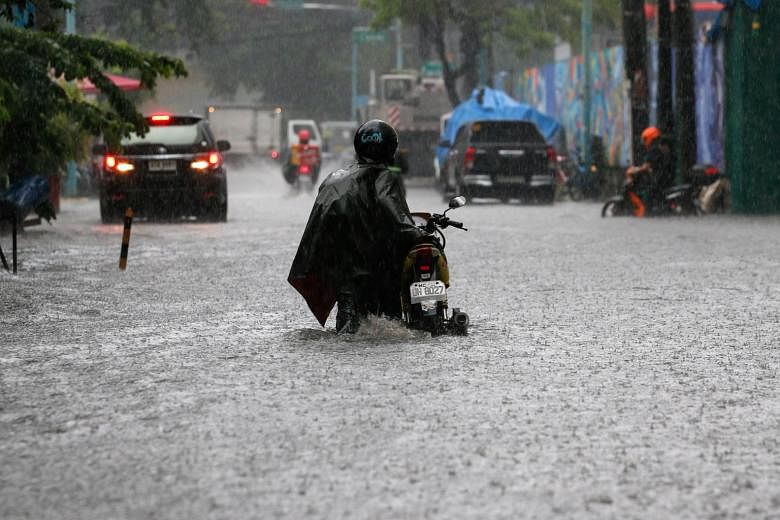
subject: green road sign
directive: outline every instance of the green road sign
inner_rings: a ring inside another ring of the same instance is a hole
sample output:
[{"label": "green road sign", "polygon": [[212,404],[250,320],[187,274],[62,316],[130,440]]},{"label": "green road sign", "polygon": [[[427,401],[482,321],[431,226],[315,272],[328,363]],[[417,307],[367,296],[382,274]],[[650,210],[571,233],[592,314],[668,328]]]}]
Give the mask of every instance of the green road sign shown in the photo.
[{"label": "green road sign", "polygon": [[370,43],[385,43],[387,40],[387,31],[374,31],[369,29],[355,28],[352,32],[352,41],[357,44]]},{"label": "green road sign", "polygon": [[273,0],[273,6],[284,9],[298,9],[303,8],[303,0]]},{"label": "green road sign", "polygon": [[443,67],[441,61],[427,61],[423,63],[421,70],[423,76],[428,77],[443,77]]}]

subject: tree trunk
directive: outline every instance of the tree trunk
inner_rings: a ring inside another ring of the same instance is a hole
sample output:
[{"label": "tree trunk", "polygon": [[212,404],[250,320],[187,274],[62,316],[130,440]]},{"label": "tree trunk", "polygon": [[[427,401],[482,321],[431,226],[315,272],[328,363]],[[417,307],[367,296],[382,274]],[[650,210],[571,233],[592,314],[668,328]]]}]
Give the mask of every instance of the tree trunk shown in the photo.
[{"label": "tree trunk", "polygon": [[677,0],[674,22],[674,27],[676,50],[676,110],[677,116],[676,127],[676,151],[678,159],[678,178],[686,180],[691,167],[695,164],[697,156],[695,109],[695,89],[693,20],[690,0]]},{"label": "tree trunk", "polygon": [[658,78],[657,101],[657,125],[662,133],[672,136],[674,132],[672,56],[671,48],[672,20],[670,8],[670,0],[658,0]]},{"label": "tree trunk", "polygon": [[647,51],[646,24],[644,12],[644,0],[622,0],[623,12],[623,29],[624,33],[626,74],[630,84],[631,115],[632,127],[632,140],[633,162],[639,162],[644,155],[644,150],[641,140],[641,133],[649,124],[649,87],[647,71]]},{"label": "tree trunk", "polygon": [[463,61],[460,67],[463,77],[463,90],[468,97],[474,89],[480,84],[479,66],[480,60],[480,55],[482,50],[481,37],[477,21],[472,19],[467,18],[460,26],[461,31],[460,48]]},{"label": "tree trunk", "polygon": [[457,79],[459,75],[458,71],[454,71],[451,67],[448,59],[445,38],[446,27],[445,14],[442,9],[437,9],[435,13],[435,19],[431,20],[431,34],[437,53],[442,64],[443,78],[450,103],[453,108],[459,105],[461,101],[457,88]]}]

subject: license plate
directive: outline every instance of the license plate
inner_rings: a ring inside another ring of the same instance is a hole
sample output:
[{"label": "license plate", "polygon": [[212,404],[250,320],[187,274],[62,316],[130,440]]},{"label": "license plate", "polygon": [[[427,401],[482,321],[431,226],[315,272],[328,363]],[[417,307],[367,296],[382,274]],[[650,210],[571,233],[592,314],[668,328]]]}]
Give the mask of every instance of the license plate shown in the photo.
[{"label": "license plate", "polygon": [[443,282],[439,281],[429,281],[427,282],[416,282],[410,285],[410,289],[411,303],[415,304],[425,301],[444,301],[447,299],[446,294],[446,288]]},{"label": "license plate", "polygon": [[521,185],[526,183],[526,178],[523,176],[516,176],[518,177],[510,176],[496,176],[495,181],[496,183]]},{"label": "license plate", "polygon": [[148,163],[148,171],[176,171],[176,160],[150,160]]}]

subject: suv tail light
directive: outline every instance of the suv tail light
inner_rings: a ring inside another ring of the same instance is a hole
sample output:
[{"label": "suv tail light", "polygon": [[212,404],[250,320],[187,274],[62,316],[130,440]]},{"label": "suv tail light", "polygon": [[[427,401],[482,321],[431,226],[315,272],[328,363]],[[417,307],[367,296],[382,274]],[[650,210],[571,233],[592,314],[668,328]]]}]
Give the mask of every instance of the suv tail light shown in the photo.
[{"label": "suv tail light", "polygon": [[554,168],[557,166],[558,158],[556,151],[553,146],[547,146],[547,155],[548,165],[550,168]]},{"label": "suv tail light", "polygon": [[469,146],[465,151],[463,159],[463,164],[464,168],[468,169],[472,169],[474,165],[476,154],[476,148],[473,146]]},{"label": "suv tail light", "polygon": [[217,151],[213,151],[206,154],[197,156],[190,164],[190,167],[194,170],[203,172],[205,171],[218,169],[223,163],[221,155]]},{"label": "suv tail light", "polygon": [[135,169],[134,165],[126,159],[113,155],[106,155],[103,159],[103,169],[112,173],[127,174]]}]

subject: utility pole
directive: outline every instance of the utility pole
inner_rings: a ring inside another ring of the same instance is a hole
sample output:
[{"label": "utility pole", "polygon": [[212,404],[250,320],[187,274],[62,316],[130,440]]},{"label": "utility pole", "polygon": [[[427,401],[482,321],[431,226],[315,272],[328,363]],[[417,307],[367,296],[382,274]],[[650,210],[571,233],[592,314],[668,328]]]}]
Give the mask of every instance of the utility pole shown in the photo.
[{"label": "utility pole", "polygon": [[695,89],[693,20],[690,0],[677,0],[674,18],[674,28],[676,48],[676,111],[678,118],[675,126],[676,130],[676,151],[678,159],[678,179],[685,180],[691,167],[695,164],[697,156],[695,109]]},{"label": "utility pole", "polygon": [[658,78],[657,101],[657,125],[663,134],[670,136],[674,134],[673,93],[672,54],[672,19],[670,7],[670,0],[658,0]]},{"label": "utility pole", "polygon": [[[66,165],[67,175],[64,190],[64,195],[69,196],[75,196],[78,190],[77,171],[77,166],[75,160],[69,160]],[[76,0],[71,0],[72,8],[66,11],[66,26],[65,30],[66,34],[76,34]]]},{"label": "utility pole", "polygon": [[395,39],[395,54],[396,62],[395,66],[398,71],[402,70],[404,66],[403,52],[402,35],[402,23],[400,18],[396,18],[394,23]]},{"label": "utility pole", "polygon": [[633,162],[639,161],[644,155],[644,150],[641,140],[641,133],[649,124],[649,87],[647,71],[647,50],[646,25],[644,9],[644,0],[622,0],[623,14],[623,26],[625,49],[625,67],[627,78],[630,83],[632,145]]},{"label": "utility pole", "polygon": [[592,0],[583,0],[582,19],[582,40],[584,75],[583,98],[583,138],[582,149],[585,166],[589,172],[592,162],[592,69],[591,64],[592,42]]}]

